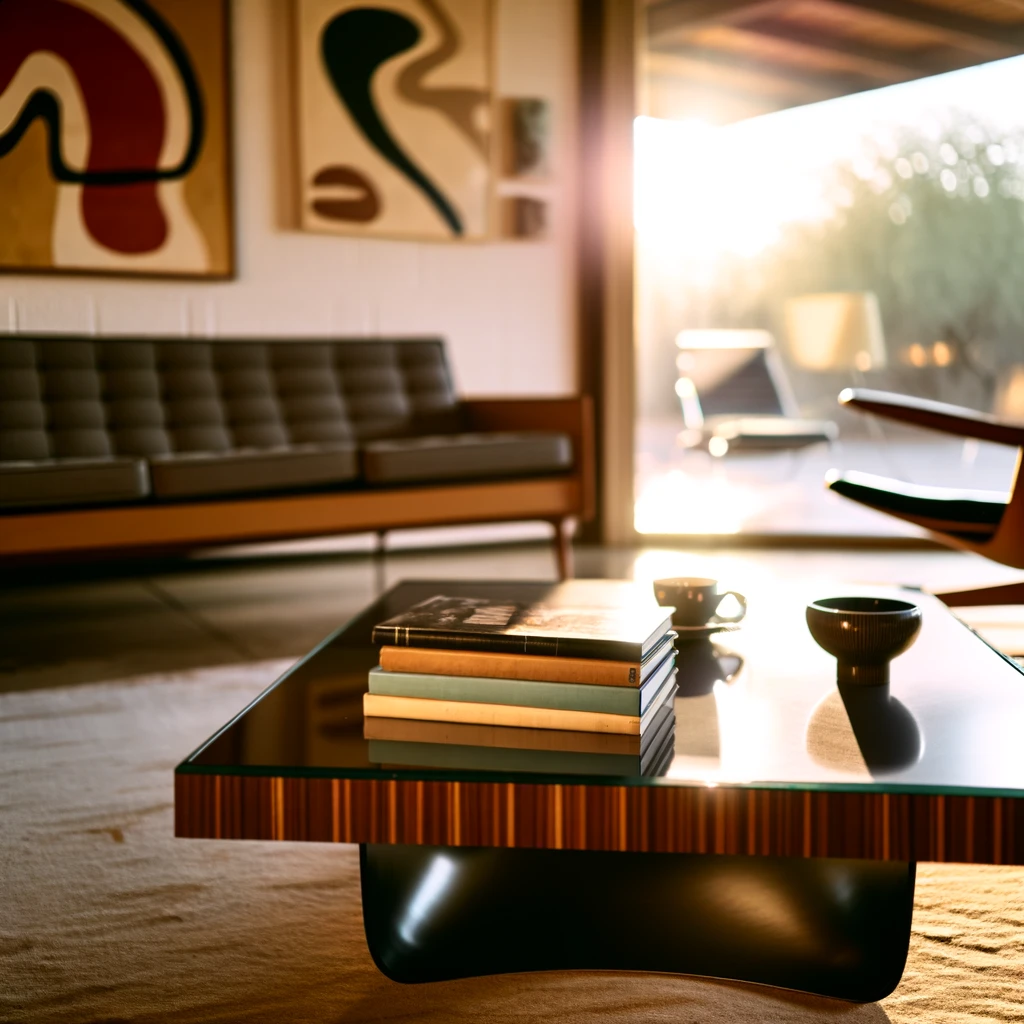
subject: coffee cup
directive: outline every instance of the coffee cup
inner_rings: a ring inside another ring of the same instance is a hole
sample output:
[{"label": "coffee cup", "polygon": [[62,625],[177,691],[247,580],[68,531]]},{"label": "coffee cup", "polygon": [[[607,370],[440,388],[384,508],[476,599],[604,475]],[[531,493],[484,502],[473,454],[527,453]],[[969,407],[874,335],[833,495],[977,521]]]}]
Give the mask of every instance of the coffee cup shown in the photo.
[{"label": "coffee cup", "polygon": [[[719,592],[718,581],[713,579],[688,577],[655,580],[653,586],[658,604],[675,608],[672,618],[672,625],[682,627],[702,627],[720,623],[736,622],[742,619],[746,612],[746,600],[744,596],[732,591]],[[726,596],[733,596],[741,606],[737,614],[730,616],[718,616],[718,607]]]}]

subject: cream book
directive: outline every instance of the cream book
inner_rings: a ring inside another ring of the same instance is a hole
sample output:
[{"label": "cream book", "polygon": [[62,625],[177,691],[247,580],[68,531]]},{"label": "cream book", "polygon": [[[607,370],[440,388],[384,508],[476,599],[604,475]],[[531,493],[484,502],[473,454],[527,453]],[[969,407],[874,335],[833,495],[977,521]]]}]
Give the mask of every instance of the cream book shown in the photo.
[{"label": "cream book", "polygon": [[665,682],[660,693],[654,698],[642,716],[594,712],[475,703],[365,693],[364,698],[364,717],[397,718],[544,729],[572,730],[630,735],[640,735],[659,709],[676,691],[674,673]]},{"label": "cream book", "polygon": [[[498,747],[545,751],[556,750],[575,752],[640,756],[645,753],[658,730],[655,723],[651,722],[642,736],[560,730],[536,729],[464,723],[426,721],[372,717],[363,719],[363,734],[365,739],[420,744],[451,744],[476,747]],[[663,705],[662,715],[671,716],[672,707],[670,702]]]}]

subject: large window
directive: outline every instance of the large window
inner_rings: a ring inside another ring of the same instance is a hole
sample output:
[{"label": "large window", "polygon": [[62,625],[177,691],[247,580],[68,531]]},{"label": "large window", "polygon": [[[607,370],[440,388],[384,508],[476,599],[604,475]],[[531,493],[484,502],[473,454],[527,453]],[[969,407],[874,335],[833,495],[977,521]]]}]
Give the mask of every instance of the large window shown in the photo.
[{"label": "large window", "polygon": [[1021,57],[716,127],[698,120],[637,119],[636,170],[638,407],[635,523],[642,534],[790,533],[876,535],[915,532],[913,528],[826,493],[822,480],[829,467],[859,470],[919,483],[1005,491],[1013,465],[1013,452],[904,428],[844,411],[835,400],[843,387],[858,386],[903,392],[1024,419],[1024,61]]}]

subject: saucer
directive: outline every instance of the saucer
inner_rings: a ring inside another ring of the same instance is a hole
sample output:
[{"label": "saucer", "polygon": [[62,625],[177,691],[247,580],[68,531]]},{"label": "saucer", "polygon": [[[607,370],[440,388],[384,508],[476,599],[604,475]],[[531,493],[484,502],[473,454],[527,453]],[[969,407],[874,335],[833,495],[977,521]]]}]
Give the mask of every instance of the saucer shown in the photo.
[{"label": "saucer", "polygon": [[680,639],[693,639],[707,637],[721,631],[734,631],[740,628],[741,622],[711,622],[701,626],[694,626],[672,625],[672,629]]}]

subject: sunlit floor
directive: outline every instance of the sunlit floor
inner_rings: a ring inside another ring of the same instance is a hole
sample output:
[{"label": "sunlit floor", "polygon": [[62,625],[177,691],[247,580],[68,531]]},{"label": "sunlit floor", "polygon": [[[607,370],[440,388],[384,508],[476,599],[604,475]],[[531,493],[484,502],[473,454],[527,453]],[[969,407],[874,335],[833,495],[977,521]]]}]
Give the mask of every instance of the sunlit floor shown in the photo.
[{"label": "sunlit floor", "polygon": [[829,468],[863,471],[919,484],[1006,492],[1012,476],[1015,452],[1008,447],[942,439],[915,441],[840,440],[831,446],[823,444],[796,451],[732,454],[717,460],[701,450],[684,449],[676,442],[681,423],[676,419],[642,421],[637,430],[635,525],[639,533],[653,535],[704,534],[734,535],[744,531],[761,534],[803,534],[852,537],[924,536],[918,528],[831,494],[822,483]]}]

